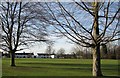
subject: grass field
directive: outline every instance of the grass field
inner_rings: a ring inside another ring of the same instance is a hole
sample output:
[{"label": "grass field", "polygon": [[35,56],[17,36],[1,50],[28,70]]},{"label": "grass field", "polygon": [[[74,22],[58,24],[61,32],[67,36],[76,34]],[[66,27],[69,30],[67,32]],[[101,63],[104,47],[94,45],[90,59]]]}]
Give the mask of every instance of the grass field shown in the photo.
[{"label": "grass field", "polygon": [[[92,76],[92,59],[40,59],[34,58],[36,59],[32,59],[28,58],[30,59],[16,59],[16,67],[10,67],[10,59],[2,59],[2,71],[3,69],[2,75],[5,76]],[[105,76],[118,76],[118,60],[104,60],[100,61],[102,62],[102,71]]]}]

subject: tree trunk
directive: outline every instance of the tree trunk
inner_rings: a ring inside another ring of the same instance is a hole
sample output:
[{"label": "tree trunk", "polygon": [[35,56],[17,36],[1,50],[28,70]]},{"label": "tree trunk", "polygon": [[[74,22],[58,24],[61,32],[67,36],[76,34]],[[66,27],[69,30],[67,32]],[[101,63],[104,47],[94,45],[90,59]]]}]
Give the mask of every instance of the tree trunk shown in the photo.
[{"label": "tree trunk", "polygon": [[93,59],[93,76],[97,76],[95,77],[99,76],[102,76],[101,68],[100,57],[100,43],[97,42],[99,35],[99,21],[98,23],[99,19],[98,15],[99,7],[99,2],[95,1],[93,4],[94,8],[94,16],[95,14],[94,19],[93,33],[94,40],[93,41],[94,46],[92,47]]},{"label": "tree trunk", "polygon": [[102,76],[101,68],[100,55],[100,46],[95,46],[97,47],[92,48],[93,56],[93,76]]},{"label": "tree trunk", "polygon": [[15,52],[11,52],[11,66],[13,66],[14,68],[15,64]]}]

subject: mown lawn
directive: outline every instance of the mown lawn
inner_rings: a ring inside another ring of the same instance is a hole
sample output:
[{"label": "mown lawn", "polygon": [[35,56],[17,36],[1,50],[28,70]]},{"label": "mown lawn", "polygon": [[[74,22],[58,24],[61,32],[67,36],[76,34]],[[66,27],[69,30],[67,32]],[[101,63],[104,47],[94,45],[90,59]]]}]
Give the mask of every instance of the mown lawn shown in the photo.
[{"label": "mown lawn", "polygon": [[[21,58],[23,59],[16,59],[16,67],[10,67],[10,59],[2,59],[2,75],[5,76],[92,76],[92,59],[36,59],[38,58],[30,59],[26,58],[28,59],[24,58],[26,59]],[[102,63],[102,71],[105,76],[118,76],[118,60],[105,60],[105,59],[101,61]]]}]

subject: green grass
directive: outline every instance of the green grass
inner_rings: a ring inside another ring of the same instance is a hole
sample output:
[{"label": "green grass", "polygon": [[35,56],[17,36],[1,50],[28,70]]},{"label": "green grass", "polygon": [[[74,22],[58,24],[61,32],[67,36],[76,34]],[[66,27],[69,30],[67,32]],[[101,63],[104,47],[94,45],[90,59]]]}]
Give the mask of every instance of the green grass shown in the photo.
[{"label": "green grass", "polygon": [[[92,76],[92,59],[35,59],[37,58],[33,59],[28,58],[26,59],[16,59],[16,67],[10,67],[10,59],[2,59],[2,67],[3,65],[2,70],[3,70],[2,73],[3,76]],[[101,61],[102,65],[102,71],[105,76],[118,76],[118,60],[103,60]]]}]

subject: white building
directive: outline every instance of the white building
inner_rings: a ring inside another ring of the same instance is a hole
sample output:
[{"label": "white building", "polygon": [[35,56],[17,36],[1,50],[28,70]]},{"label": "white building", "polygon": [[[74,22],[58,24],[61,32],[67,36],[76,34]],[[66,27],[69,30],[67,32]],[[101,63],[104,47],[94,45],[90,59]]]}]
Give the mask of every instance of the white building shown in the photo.
[{"label": "white building", "polygon": [[32,53],[28,53],[22,52],[24,53],[15,53],[15,58],[34,58],[34,54]]},{"label": "white building", "polygon": [[39,55],[36,57],[41,58],[55,58],[55,54],[51,54],[41,53],[36,53]]}]

